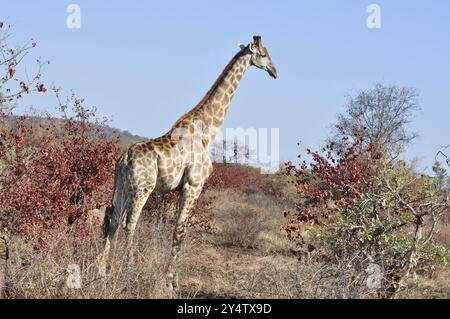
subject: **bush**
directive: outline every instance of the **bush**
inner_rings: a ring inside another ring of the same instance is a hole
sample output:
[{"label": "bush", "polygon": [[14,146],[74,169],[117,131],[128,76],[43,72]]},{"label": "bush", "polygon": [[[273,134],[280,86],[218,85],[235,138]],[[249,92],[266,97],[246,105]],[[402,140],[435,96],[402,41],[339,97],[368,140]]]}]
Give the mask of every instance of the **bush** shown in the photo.
[{"label": "bush", "polygon": [[36,121],[36,118],[27,115],[15,116],[13,112],[22,97],[33,93],[43,94],[48,91],[42,80],[41,68],[50,62],[37,59],[37,71],[33,74],[21,71],[20,63],[25,61],[31,51],[38,44],[33,40],[23,45],[10,45],[12,26],[7,23],[0,23],[0,30],[0,70],[1,77],[0,94],[0,227],[8,230],[11,235],[19,235],[27,239],[34,239],[37,245],[41,245],[54,235],[51,230],[58,230],[69,225],[81,235],[89,235],[83,224],[88,211],[103,205],[110,200],[115,159],[117,155],[117,138],[106,138],[104,131],[105,122],[97,119],[95,108],[85,108],[83,100],[72,95],[64,101],[60,100],[58,88],[53,90],[58,101],[58,109],[62,118],[56,119],[48,115],[45,121]]},{"label": "bush", "polygon": [[214,209],[214,222],[218,229],[216,233],[213,235],[213,239],[216,244],[242,247],[245,248],[256,248],[261,247],[259,236],[262,232],[270,229],[273,219],[276,214],[277,210],[271,210],[272,206],[269,199],[263,195],[243,195],[230,191],[222,191],[222,194],[216,197]]},{"label": "bush", "polygon": [[[8,229],[11,234],[30,239],[38,234],[36,239],[40,245],[45,242],[45,236],[52,236],[51,230],[73,225],[80,235],[89,235],[82,223],[88,211],[106,204],[110,200],[115,160],[117,153],[117,139],[106,139],[102,129],[104,122],[98,121],[94,109],[83,107],[83,100],[72,95],[64,104],[60,103],[61,120],[48,116],[45,122],[36,127],[29,124],[29,117],[25,115],[18,117],[3,113],[0,117],[0,122],[13,122],[10,128],[5,124],[0,126],[0,190],[0,225]],[[67,114],[71,111],[72,115]]]},{"label": "bush", "polygon": [[[288,166],[288,174],[296,177],[295,185],[300,197],[294,212],[287,213],[290,223],[286,228],[289,238],[297,244],[297,252],[300,257],[306,256],[318,246],[323,247],[329,260],[336,263],[341,259],[350,259],[356,268],[364,269],[371,263],[378,264],[384,279],[379,291],[385,297],[394,295],[401,286],[403,279],[418,272],[423,272],[440,262],[447,262],[449,253],[446,249],[432,240],[439,221],[448,210],[448,178],[445,171],[437,163],[433,168],[436,176],[427,176],[416,173],[413,167],[400,160],[395,161],[389,160],[371,144],[362,148],[360,136],[347,136],[343,132],[340,150],[336,151],[332,142],[321,151],[315,152],[309,151],[313,158],[309,168],[305,161],[298,167]],[[301,233],[301,224],[313,224],[322,226],[316,232],[315,243],[307,242]]]}]

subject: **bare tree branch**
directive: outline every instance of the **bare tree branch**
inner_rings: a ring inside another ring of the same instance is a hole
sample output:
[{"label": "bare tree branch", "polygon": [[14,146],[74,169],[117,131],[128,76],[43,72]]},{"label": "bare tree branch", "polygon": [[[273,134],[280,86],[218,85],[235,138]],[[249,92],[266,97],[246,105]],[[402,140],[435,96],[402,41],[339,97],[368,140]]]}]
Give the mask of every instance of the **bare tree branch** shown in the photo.
[{"label": "bare tree branch", "polygon": [[[412,122],[415,111],[420,110],[419,93],[417,89],[376,83],[375,87],[367,90],[360,91],[354,96],[349,96],[347,104],[345,106],[345,113],[338,114],[338,126],[344,129],[345,133],[352,136],[358,135],[362,137],[363,142],[360,146],[373,145],[383,151],[393,159],[397,158],[399,154],[403,152],[406,146],[419,135],[408,130],[408,124]],[[337,131],[333,131],[330,141],[336,142]]]}]

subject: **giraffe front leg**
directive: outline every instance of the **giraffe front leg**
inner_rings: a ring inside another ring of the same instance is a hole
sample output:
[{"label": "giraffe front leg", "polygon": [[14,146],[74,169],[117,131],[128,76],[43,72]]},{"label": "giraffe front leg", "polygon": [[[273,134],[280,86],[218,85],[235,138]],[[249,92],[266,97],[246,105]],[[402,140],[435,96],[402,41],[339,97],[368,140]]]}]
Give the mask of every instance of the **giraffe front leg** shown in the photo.
[{"label": "giraffe front leg", "polygon": [[179,213],[175,229],[173,235],[173,241],[171,253],[171,258],[168,267],[167,275],[170,291],[177,293],[179,292],[178,285],[177,262],[181,247],[182,244],[186,235],[190,214],[193,207],[202,190],[202,185],[193,185],[187,182],[183,187],[180,198],[179,207]]}]

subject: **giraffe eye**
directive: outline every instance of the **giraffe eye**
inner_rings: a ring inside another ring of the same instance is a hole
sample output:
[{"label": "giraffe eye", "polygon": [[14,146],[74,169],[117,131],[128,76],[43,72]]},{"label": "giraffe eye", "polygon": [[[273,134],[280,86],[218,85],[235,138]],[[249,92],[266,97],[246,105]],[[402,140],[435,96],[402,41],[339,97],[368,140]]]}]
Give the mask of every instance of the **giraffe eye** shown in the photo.
[{"label": "giraffe eye", "polygon": [[266,55],[264,54],[259,54],[259,57],[262,58],[266,57]]}]

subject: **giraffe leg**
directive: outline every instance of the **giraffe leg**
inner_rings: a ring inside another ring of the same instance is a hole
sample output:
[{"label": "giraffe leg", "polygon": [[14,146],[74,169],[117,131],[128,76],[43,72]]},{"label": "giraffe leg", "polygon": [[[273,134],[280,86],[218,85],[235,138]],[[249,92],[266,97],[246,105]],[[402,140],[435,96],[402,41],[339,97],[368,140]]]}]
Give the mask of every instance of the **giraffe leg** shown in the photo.
[{"label": "giraffe leg", "polygon": [[107,264],[108,262],[110,252],[111,244],[111,238],[108,236],[104,241],[104,246],[102,254],[100,256],[99,264],[98,268],[98,272],[100,276],[101,277],[105,277],[106,275]]},{"label": "giraffe leg", "polygon": [[111,248],[111,242],[116,238],[118,225],[117,219],[115,215],[114,208],[113,206],[108,206],[105,211],[105,217],[103,226],[104,240],[104,245],[103,252],[100,257],[99,266],[99,275],[102,277],[106,276],[106,271],[107,265],[109,261],[109,257]]},{"label": "giraffe leg", "polygon": [[176,269],[176,265],[181,246],[185,237],[190,215],[192,209],[202,190],[202,185],[191,185],[190,183],[186,183],[183,187],[180,198],[178,217],[176,227],[173,234],[173,242],[171,254],[171,259],[168,266],[167,275],[169,283],[169,289],[173,292],[178,293],[178,275]]},{"label": "giraffe leg", "polygon": [[127,245],[128,259],[131,264],[134,260],[133,247],[133,239],[136,227],[138,221],[143,208],[149,196],[154,188],[154,182],[153,184],[139,190],[135,193],[131,202],[130,209],[127,214],[125,228],[127,241]]}]

